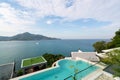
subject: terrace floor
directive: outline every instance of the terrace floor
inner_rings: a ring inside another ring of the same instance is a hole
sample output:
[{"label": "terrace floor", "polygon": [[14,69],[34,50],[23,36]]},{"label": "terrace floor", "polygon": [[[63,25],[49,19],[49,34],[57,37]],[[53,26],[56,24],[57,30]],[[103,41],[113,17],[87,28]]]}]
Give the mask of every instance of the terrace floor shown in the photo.
[{"label": "terrace floor", "polygon": [[7,80],[13,77],[14,66],[14,62],[12,63],[11,63],[0,65],[0,80]]}]

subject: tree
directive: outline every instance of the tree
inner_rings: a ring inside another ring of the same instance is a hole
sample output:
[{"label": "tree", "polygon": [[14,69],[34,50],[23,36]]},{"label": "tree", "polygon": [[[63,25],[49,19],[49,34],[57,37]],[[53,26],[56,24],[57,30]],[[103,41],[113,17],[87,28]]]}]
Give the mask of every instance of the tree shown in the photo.
[{"label": "tree", "polygon": [[112,40],[113,47],[120,47],[120,28],[119,30],[115,32],[115,35]]},{"label": "tree", "polygon": [[18,69],[17,76],[19,76],[23,75],[23,70],[21,68],[19,71]]},{"label": "tree", "polygon": [[120,47],[120,28],[119,30],[115,32],[115,37],[114,35],[113,40],[112,38],[110,42],[100,41],[93,44],[93,46],[95,49],[95,51],[100,52],[98,53],[102,52],[103,49],[108,49],[118,47]]},{"label": "tree", "polygon": [[93,44],[93,45],[95,49],[95,51],[99,52],[98,53],[102,52],[103,49],[106,49],[106,42],[104,41],[99,41],[101,42],[97,42]]},{"label": "tree", "polygon": [[106,42],[106,49],[109,49],[114,47],[114,44],[112,42],[108,42],[107,44]]},{"label": "tree", "polygon": [[64,58],[64,56],[60,54],[57,54],[57,55],[45,53],[44,55],[43,53],[43,57],[47,60],[47,67],[51,67],[52,64],[56,61],[62,58]]},{"label": "tree", "polygon": [[120,64],[120,50],[114,50],[110,52],[109,51],[106,55],[108,56],[102,60],[103,62],[111,65],[115,65],[117,67],[113,67],[113,71],[116,73],[113,75],[118,76],[120,76],[120,66],[119,68]]}]

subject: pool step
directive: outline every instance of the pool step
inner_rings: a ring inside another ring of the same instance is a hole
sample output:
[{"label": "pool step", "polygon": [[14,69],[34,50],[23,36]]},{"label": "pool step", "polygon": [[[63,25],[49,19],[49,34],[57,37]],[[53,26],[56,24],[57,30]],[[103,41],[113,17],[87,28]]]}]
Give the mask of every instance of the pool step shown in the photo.
[{"label": "pool step", "polygon": [[91,73],[87,76],[81,79],[84,80],[94,80],[103,73],[103,70],[101,69],[99,69]]},{"label": "pool step", "polygon": [[114,80],[114,79],[103,73],[104,74],[102,74],[95,79],[96,80]]}]

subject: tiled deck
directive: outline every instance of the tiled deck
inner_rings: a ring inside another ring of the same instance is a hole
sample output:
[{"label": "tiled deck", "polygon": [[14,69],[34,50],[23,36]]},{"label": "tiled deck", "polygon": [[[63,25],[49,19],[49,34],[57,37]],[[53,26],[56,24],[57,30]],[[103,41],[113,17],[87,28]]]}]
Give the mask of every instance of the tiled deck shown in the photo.
[{"label": "tiled deck", "polygon": [[95,79],[96,80],[115,80],[113,78],[108,76],[105,74],[101,74],[100,76]]},{"label": "tiled deck", "polygon": [[71,57],[74,58],[78,57],[83,59],[87,59],[86,60],[95,62],[99,61],[99,59],[96,55],[96,52],[71,52]]}]

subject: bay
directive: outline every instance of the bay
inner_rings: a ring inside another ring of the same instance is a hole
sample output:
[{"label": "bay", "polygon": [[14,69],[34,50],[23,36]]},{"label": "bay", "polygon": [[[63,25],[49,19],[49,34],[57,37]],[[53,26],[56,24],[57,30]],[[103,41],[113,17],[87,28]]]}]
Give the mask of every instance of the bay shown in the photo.
[{"label": "bay", "polygon": [[79,39],[75,40],[48,40],[32,41],[0,41],[0,64],[10,63],[11,62],[15,61],[16,63],[16,70],[20,69],[21,61],[22,59],[32,57],[40,56],[45,53],[60,54],[64,55],[65,56],[70,56],[70,53],[73,51],[78,51],[79,47],[82,51],[90,51],[88,52],[94,51],[94,49],[92,45],[96,42],[99,41],[103,40],[106,41],[110,41],[107,39]]}]

